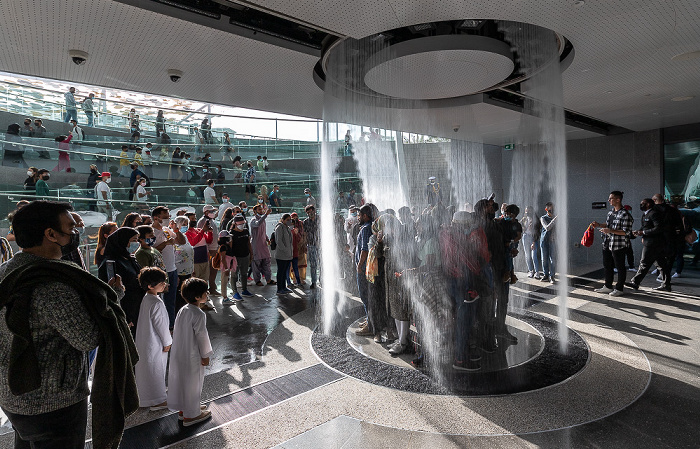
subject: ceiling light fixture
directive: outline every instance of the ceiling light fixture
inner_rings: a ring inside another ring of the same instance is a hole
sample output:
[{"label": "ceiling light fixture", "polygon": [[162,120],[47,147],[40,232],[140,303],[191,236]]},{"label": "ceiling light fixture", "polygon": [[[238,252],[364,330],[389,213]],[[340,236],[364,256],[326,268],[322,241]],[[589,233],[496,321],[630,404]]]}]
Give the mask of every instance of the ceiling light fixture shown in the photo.
[{"label": "ceiling light fixture", "polygon": [[575,6],[579,7],[585,5],[585,1],[583,0],[576,0],[573,2],[574,6]]},{"label": "ceiling light fixture", "polygon": [[692,96],[679,96],[671,99],[671,101],[678,102],[687,101],[692,99],[696,97]]},{"label": "ceiling light fixture", "polygon": [[689,52],[676,55],[671,58],[671,60],[676,61],[685,61],[700,58],[700,51],[691,51],[693,52]]}]

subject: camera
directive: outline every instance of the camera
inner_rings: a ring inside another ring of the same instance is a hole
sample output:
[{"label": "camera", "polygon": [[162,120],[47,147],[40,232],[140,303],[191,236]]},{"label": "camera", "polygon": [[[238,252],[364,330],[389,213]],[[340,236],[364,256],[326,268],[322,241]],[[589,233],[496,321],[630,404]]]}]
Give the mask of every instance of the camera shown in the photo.
[{"label": "camera", "polygon": [[169,69],[168,71],[168,75],[171,81],[175,83],[179,82],[183,75],[183,72],[179,70],[175,69]]},{"label": "camera", "polygon": [[82,65],[86,62],[88,57],[88,53],[80,50],[69,50],[69,55],[71,58],[74,64],[78,65]]},{"label": "camera", "polygon": [[454,132],[458,132],[460,128],[460,125],[453,125],[453,130]]}]

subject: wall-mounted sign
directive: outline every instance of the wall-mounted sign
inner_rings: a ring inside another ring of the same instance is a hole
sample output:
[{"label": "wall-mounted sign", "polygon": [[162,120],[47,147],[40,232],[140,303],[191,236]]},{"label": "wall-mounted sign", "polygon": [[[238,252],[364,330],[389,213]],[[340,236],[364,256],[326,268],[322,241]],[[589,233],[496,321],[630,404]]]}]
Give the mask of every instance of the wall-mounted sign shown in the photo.
[{"label": "wall-mounted sign", "polygon": [[504,150],[513,150],[514,148],[514,144],[508,144],[504,145]]},{"label": "wall-mounted sign", "polygon": [[607,202],[592,202],[592,209],[607,209]]}]

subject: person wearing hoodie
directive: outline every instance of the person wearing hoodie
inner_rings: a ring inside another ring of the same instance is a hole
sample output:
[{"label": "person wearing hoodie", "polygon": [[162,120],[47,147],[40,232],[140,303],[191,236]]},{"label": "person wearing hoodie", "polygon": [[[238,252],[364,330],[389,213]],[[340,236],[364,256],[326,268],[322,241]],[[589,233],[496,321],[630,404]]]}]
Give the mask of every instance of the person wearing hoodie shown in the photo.
[{"label": "person wearing hoodie", "polygon": [[275,257],[277,265],[277,294],[287,294],[292,292],[286,286],[286,276],[289,270],[293,257],[293,239],[291,230],[293,226],[290,213],[284,213],[274,229],[275,247]]}]

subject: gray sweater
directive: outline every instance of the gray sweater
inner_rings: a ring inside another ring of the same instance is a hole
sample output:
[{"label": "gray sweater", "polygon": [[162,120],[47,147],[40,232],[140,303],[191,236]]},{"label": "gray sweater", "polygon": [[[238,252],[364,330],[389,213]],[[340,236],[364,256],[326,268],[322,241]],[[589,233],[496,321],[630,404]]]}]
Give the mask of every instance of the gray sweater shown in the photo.
[{"label": "gray sweater", "polygon": [[[75,404],[89,395],[87,380],[88,361],[87,353],[98,345],[98,328],[83,305],[75,289],[57,281],[35,289],[32,296],[29,322],[41,372],[41,387],[28,393],[16,396],[11,393],[8,382],[9,355],[12,341],[12,335],[5,321],[5,310],[0,310],[0,405],[9,412],[26,415],[35,415],[54,411]],[[26,253],[18,253],[10,260],[0,266],[0,279],[13,270],[40,257]]]},{"label": "gray sweater", "polygon": [[291,231],[284,223],[279,222],[276,226],[274,231],[275,235],[276,248],[275,253],[275,258],[281,260],[293,260],[293,239]]}]

